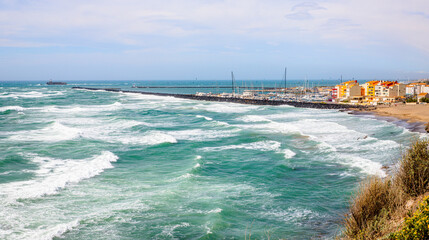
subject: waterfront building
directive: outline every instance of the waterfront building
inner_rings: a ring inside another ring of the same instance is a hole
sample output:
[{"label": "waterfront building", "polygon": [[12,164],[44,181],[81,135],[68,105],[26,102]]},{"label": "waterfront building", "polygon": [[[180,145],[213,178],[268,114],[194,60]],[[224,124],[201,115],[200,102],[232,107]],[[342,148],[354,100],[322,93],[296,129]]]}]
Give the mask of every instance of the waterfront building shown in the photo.
[{"label": "waterfront building", "polygon": [[332,90],[332,98],[335,99],[346,99],[351,97],[352,96],[360,96],[360,92],[361,92],[359,84],[358,85],[357,80],[350,80],[352,81],[348,81],[335,86]]},{"label": "waterfront building", "polygon": [[375,80],[367,82],[364,84],[362,84],[362,88],[364,89],[364,95],[367,96],[375,96],[375,86],[381,81]]},{"label": "waterfront building", "polygon": [[389,86],[388,92],[388,96],[392,98],[393,97],[404,97],[406,94],[406,85],[402,83],[396,83],[396,84],[390,87]]},{"label": "waterfront building", "polygon": [[361,86],[357,84],[358,85],[351,85],[350,87],[346,88],[345,98],[349,99],[355,97],[359,97],[363,95],[362,93],[363,93]]},{"label": "waterfront building", "polygon": [[375,85],[374,88],[374,92],[375,96],[384,97],[390,96],[389,95],[389,88],[394,86],[398,82],[385,81],[381,81]]},{"label": "waterfront building", "polygon": [[419,82],[415,82],[417,83],[411,83],[407,85],[406,86],[406,95],[411,96],[417,95],[421,93],[429,93],[429,85],[428,85],[425,83]]}]

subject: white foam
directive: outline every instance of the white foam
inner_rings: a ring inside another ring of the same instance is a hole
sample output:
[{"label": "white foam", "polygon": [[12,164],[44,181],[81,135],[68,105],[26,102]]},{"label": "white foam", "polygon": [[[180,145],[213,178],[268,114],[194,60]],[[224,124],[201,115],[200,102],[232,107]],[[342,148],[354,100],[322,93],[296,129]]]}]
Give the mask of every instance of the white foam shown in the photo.
[{"label": "white foam", "polygon": [[35,171],[36,175],[36,178],[26,181],[21,181],[3,184],[0,185],[1,193],[10,203],[18,199],[38,198],[47,195],[55,194],[68,185],[73,183],[77,183],[85,179],[91,178],[101,173],[106,169],[113,168],[112,162],[116,162],[118,157],[112,153],[104,150],[100,155],[91,158],[78,160],[74,159],[56,159],[45,157],[33,157],[32,161],[39,165],[39,169]]},{"label": "white foam", "polygon": [[203,141],[215,139],[224,138],[234,136],[236,132],[240,131],[239,129],[233,130],[213,130],[193,129],[189,129],[191,130],[173,131],[167,132],[176,138],[182,140],[199,141]]},{"label": "white foam", "polygon": [[295,223],[299,222],[304,219],[306,219],[318,217],[318,214],[310,210],[301,208],[290,207],[286,210],[274,210],[268,211],[263,213],[263,215],[276,218],[281,220],[285,222],[290,222]]},{"label": "white foam", "polygon": [[229,126],[229,124],[225,122],[221,121],[213,121],[214,124],[215,122],[215,126]]},{"label": "white foam", "polygon": [[212,121],[213,119],[212,118],[201,115],[198,115],[195,117],[199,118],[203,118],[208,121]]},{"label": "white foam", "polygon": [[282,150],[282,152],[284,155],[285,159],[289,159],[294,157],[296,154],[296,153],[291,150],[287,149],[283,149],[285,150]]},{"label": "white foam", "polygon": [[276,141],[259,141],[261,142],[245,143],[237,145],[232,145],[216,147],[208,147],[202,148],[202,150],[209,151],[221,151],[233,149],[245,149],[249,150],[270,151],[279,151],[280,149],[281,143]]},{"label": "white foam", "polygon": [[225,113],[242,113],[257,109],[259,108],[259,106],[247,105],[238,104],[232,103],[211,103],[209,104],[199,104],[193,107],[195,109],[201,110],[205,110],[210,112]]},{"label": "white foam", "polygon": [[304,135],[301,130],[293,124],[288,122],[284,123],[271,121],[269,123],[253,124],[234,125],[234,126],[245,129],[250,129],[255,130],[266,133],[274,133],[272,134],[278,133],[287,135],[296,134],[300,135]]},{"label": "white foam", "polygon": [[208,211],[209,215],[211,213],[218,213],[222,212],[222,209],[221,208],[218,208]]},{"label": "white foam", "polygon": [[164,229],[161,234],[161,235],[173,237],[173,232],[178,228],[188,227],[191,225],[188,223],[184,222],[179,224],[173,225],[172,225],[164,227]]},{"label": "white foam", "polygon": [[29,92],[20,92],[10,93],[12,94],[6,93],[0,94],[0,98],[16,98],[14,99],[21,98],[36,98],[49,97],[54,96],[63,95],[63,93],[59,91],[50,91],[46,93],[35,91],[31,91]]},{"label": "white foam", "polygon": [[381,163],[372,161],[371,160],[356,156],[349,155],[345,155],[339,163],[345,165],[351,166],[351,167],[360,169],[361,172],[365,174],[373,175],[377,175],[381,177],[387,177],[386,172],[381,168],[383,167]]},{"label": "white foam", "polygon": [[184,174],[170,181],[174,182],[179,181],[181,180],[190,178],[194,176],[193,174],[187,173],[185,174]]},{"label": "white foam", "polygon": [[160,132],[152,131],[154,132],[150,132],[143,136],[122,136],[110,137],[104,140],[106,140],[116,142],[120,142],[123,144],[127,144],[148,145],[155,145],[163,143],[177,143],[177,139],[174,137],[168,134]]},{"label": "white foam", "polygon": [[270,120],[265,117],[258,115],[248,115],[244,116],[237,119],[245,122],[267,122],[265,121],[271,122],[271,120]]},{"label": "white foam", "polygon": [[57,113],[78,114],[92,114],[101,112],[106,111],[114,111],[120,109],[124,108],[123,107],[122,103],[118,102],[114,102],[116,103],[105,105],[83,105],[75,106],[77,105],[72,105],[68,107],[46,106],[39,108],[33,108],[36,109],[40,109],[41,112]]},{"label": "white foam", "polygon": [[48,227],[39,227],[37,231],[32,231],[23,236],[23,239],[28,239],[47,240],[51,240],[54,238],[59,238],[65,233],[72,230],[74,228],[76,228],[79,224],[79,220],[75,220],[70,222]]},{"label": "white foam", "polygon": [[[105,121],[92,118],[67,118],[53,123],[42,129],[27,131],[20,131],[9,137],[10,140],[21,141],[35,141],[54,142],[74,139],[77,138],[83,138],[104,141],[114,143],[149,145],[154,145],[166,142],[171,143],[177,143],[176,138],[166,133],[158,131],[150,131],[143,133],[136,133],[129,130],[129,128],[140,125],[151,126],[152,124],[140,121],[130,120],[117,120]],[[75,126],[86,126],[78,128],[69,126]],[[67,123],[67,127],[62,123]]]},{"label": "white foam", "polygon": [[86,112],[90,110],[79,106],[75,107],[66,107],[60,108],[62,107],[49,106],[45,106],[40,108],[34,108],[36,109],[40,109],[41,112],[52,113],[63,113],[72,114]]},{"label": "white foam", "polygon": [[202,166],[198,163],[196,164],[195,165],[193,168],[194,169],[200,168]]},{"label": "white foam", "polygon": [[24,108],[20,106],[3,106],[5,107],[0,107],[0,112],[9,111],[7,110],[20,111],[24,111],[25,108]]},{"label": "white foam", "polygon": [[81,136],[81,130],[74,128],[65,126],[59,122],[56,121],[42,129],[26,131],[20,131],[16,134],[9,137],[10,140],[19,141],[34,141],[53,142],[69,140],[76,138]]}]

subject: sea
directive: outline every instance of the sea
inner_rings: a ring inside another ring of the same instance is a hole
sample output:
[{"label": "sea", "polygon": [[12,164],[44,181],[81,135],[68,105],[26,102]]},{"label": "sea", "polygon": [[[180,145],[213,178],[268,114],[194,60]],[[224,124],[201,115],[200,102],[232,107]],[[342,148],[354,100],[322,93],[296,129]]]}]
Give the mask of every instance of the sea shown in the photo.
[{"label": "sea", "polygon": [[[68,81],[68,85],[50,87],[41,81],[0,82],[0,239],[262,239],[333,239],[341,233],[343,220],[353,193],[357,190],[360,182],[371,176],[386,176],[413,139],[424,135],[410,130],[404,122],[381,119],[371,115],[356,115],[336,110],[309,109],[286,106],[260,106],[221,102],[211,102],[129,93],[77,90],[73,86],[131,89],[132,85],[143,86],[209,86],[213,89],[155,88],[140,90],[176,93],[215,92],[232,91],[218,86],[229,86],[230,81]],[[240,86],[281,87],[281,81],[242,82]],[[289,86],[301,86],[305,81],[288,81]],[[326,81],[311,81],[312,86],[327,85]]]}]

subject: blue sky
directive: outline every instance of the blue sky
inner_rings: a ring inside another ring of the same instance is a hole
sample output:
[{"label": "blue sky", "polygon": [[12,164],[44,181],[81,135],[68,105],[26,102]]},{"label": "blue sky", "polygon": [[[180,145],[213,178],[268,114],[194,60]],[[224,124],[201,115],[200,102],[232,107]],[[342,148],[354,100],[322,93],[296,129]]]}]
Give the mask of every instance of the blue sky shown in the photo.
[{"label": "blue sky", "polygon": [[0,0],[0,80],[44,80],[48,79],[63,80],[173,80],[198,79],[217,80],[228,79],[232,69],[237,79],[260,80],[265,79],[281,79],[286,65],[289,79],[338,79],[342,74],[344,78],[369,79],[408,79],[429,78],[429,2],[425,0],[327,0],[311,1],[289,0],[205,0],[163,0],[159,1],[127,0],[62,1],[58,0]]}]

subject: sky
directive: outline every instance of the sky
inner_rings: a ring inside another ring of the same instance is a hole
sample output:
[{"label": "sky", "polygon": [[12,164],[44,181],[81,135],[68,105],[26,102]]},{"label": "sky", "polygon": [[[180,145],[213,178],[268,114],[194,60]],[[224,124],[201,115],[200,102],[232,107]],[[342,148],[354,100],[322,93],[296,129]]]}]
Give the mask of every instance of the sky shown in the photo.
[{"label": "sky", "polygon": [[316,1],[286,0],[113,0],[0,0],[0,81],[31,80],[220,80],[230,79],[230,72],[234,71],[235,78],[243,80],[274,80],[283,78],[284,68],[288,69],[288,79],[338,79],[342,75],[344,79],[410,79],[429,78],[429,0],[320,0]]}]

